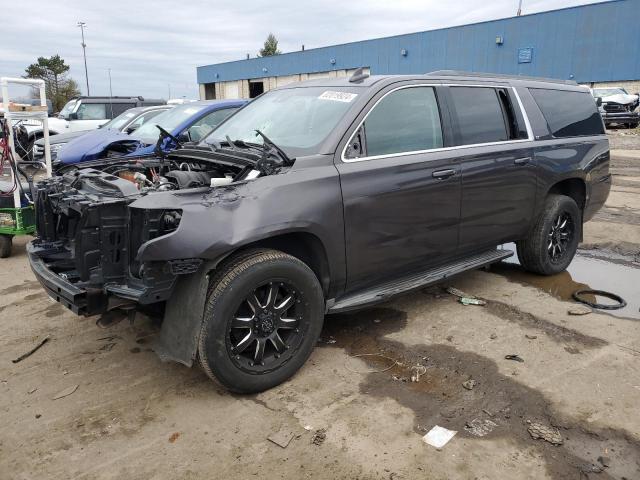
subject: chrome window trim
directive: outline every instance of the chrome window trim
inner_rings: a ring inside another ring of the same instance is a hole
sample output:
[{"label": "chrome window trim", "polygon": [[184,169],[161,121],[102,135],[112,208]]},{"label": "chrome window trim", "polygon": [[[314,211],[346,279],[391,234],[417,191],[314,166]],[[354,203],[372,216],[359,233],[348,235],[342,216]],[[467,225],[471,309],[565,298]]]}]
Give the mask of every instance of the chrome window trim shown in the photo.
[{"label": "chrome window trim", "polygon": [[[515,87],[506,85],[459,84],[455,83],[426,83],[422,84],[404,85],[391,90],[383,95],[373,106],[359,123],[346,143],[341,152],[341,161],[345,163],[350,163],[355,162],[421,154],[435,152],[441,152],[471,148],[482,146],[488,146],[518,144],[533,141],[534,139],[530,122],[519,95]],[[347,148],[369,115],[387,95],[402,89],[412,88],[429,87],[434,88],[439,86],[454,87],[467,87],[503,89],[508,89],[513,92],[523,116],[527,133],[527,139],[510,140],[484,143],[435,148],[423,150],[411,151],[380,155],[362,157],[350,159],[345,157]]]}]

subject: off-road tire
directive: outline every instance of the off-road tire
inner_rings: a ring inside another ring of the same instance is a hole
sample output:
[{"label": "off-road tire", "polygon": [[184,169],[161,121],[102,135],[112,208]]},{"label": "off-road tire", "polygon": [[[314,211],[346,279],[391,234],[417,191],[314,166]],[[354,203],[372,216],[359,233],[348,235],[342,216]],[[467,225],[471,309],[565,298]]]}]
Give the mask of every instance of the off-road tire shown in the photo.
[{"label": "off-road tire", "polygon": [[0,258],[6,258],[11,256],[12,250],[12,236],[5,234],[0,234]]},{"label": "off-road tire", "polygon": [[[321,286],[314,272],[300,260],[277,250],[260,249],[245,252],[227,261],[212,278],[205,307],[198,345],[198,355],[201,366],[209,377],[231,391],[239,393],[254,393],[269,389],[287,380],[306,362],[321,333],[324,315],[324,299]],[[295,347],[286,351],[286,363],[279,365],[272,370],[256,373],[243,368],[238,361],[238,357],[232,353],[233,344],[230,332],[232,320],[236,317],[238,306],[242,304],[244,298],[262,284],[273,279],[284,279],[294,285],[300,301],[297,308],[302,312],[299,324],[298,342]]]},{"label": "off-road tire", "polygon": [[[527,238],[516,243],[518,257],[522,267],[531,272],[543,275],[553,275],[566,270],[575,255],[582,231],[581,213],[575,201],[566,195],[550,194],[545,201],[542,211]],[[554,222],[560,215],[567,215],[573,224],[573,231],[565,252],[560,258],[553,260],[549,250],[550,233]]]}]

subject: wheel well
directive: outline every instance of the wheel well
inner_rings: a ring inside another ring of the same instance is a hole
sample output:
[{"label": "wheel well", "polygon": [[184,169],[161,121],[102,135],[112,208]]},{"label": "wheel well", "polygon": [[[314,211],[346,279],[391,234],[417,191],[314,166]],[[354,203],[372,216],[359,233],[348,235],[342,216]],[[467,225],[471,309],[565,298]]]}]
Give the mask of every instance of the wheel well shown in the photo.
[{"label": "wheel well", "polygon": [[328,294],[330,283],[330,275],[328,259],[325,249],[320,239],[311,233],[301,232],[283,234],[257,241],[244,246],[239,250],[233,253],[234,255],[243,250],[257,248],[268,248],[278,250],[297,258],[307,265],[315,274],[322,286],[324,294]]},{"label": "wheel well", "polygon": [[573,198],[580,210],[583,210],[585,206],[586,196],[586,184],[582,179],[576,178],[571,178],[559,182],[553,185],[549,190],[548,194],[561,194]]}]

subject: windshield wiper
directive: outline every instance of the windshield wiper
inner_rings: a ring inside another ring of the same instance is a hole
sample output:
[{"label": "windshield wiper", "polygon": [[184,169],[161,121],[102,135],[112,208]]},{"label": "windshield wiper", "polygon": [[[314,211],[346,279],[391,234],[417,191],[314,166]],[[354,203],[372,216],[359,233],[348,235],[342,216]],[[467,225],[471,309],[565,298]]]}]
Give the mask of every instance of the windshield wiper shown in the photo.
[{"label": "windshield wiper", "polygon": [[169,138],[173,140],[176,144],[176,148],[181,148],[183,145],[181,141],[176,137],[159,125],[154,125],[160,130],[160,134],[157,141],[154,149],[154,153],[164,161],[166,155],[162,148],[162,143],[165,138]]},{"label": "windshield wiper", "polygon": [[256,128],[256,136],[261,136],[266,150],[267,145],[268,146],[275,150],[281,158],[286,166],[290,166],[293,165],[293,161],[288,157],[286,153],[262,132]]}]

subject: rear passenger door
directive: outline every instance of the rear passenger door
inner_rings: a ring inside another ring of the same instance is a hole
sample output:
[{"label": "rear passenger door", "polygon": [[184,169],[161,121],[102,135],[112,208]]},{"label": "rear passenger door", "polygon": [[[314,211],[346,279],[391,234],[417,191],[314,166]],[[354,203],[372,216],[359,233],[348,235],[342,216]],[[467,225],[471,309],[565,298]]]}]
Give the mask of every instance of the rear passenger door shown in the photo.
[{"label": "rear passenger door", "polygon": [[534,212],[537,179],[531,134],[514,90],[508,87],[462,86],[450,86],[447,91],[455,134],[455,144],[461,169],[462,185],[459,252],[465,253],[521,238],[525,236]]},{"label": "rear passenger door", "polygon": [[336,165],[339,172],[343,196],[348,284],[347,288],[352,291],[405,273],[409,270],[420,269],[445,261],[447,256],[454,254],[457,246],[460,202],[460,179],[458,161],[452,152],[441,152],[447,141],[443,124],[448,125],[447,109],[441,110],[435,86],[390,87],[372,100],[370,110],[361,113],[343,153]]}]

